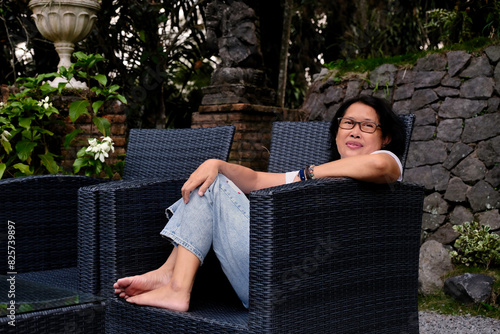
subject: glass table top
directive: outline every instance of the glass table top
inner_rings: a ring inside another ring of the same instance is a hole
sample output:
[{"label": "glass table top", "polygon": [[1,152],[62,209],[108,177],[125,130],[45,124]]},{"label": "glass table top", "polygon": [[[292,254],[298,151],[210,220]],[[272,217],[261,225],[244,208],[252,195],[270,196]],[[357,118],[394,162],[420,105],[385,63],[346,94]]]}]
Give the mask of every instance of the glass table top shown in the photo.
[{"label": "glass table top", "polygon": [[14,304],[16,314],[35,311],[44,310],[92,302],[100,301],[104,299],[91,294],[87,294],[76,291],[39,283],[19,278],[15,276],[0,275],[0,316],[5,316],[12,313]]}]

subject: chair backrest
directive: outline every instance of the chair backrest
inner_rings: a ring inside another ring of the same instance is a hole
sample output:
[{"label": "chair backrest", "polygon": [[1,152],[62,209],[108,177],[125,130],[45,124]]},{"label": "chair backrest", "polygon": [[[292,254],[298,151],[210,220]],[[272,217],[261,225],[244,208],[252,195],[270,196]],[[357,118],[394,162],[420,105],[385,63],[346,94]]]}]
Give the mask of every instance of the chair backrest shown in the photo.
[{"label": "chair backrest", "polygon": [[186,178],[204,161],[211,158],[227,161],[231,147],[235,130],[235,126],[218,126],[220,127],[175,129],[130,129],[123,179],[128,180],[152,178],[158,178],[181,179]]},{"label": "chair backrest", "polygon": [[[272,134],[269,163],[268,168],[268,172],[286,172],[300,169],[309,164],[321,164],[330,161],[330,132],[329,130],[331,122],[325,121],[318,122],[274,122],[272,130]],[[399,157],[404,168],[406,161],[415,119],[415,114],[406,114],[399,116],[405,127],[406,140],[404,153]]]},{"label": "chair backrest", "polygon": [[330,135],[329,128],[331,123],[326,121],[294,122],[273,122],[268,172],[285,172],[297,170],[308,164],[322,164],[330,161]]}]

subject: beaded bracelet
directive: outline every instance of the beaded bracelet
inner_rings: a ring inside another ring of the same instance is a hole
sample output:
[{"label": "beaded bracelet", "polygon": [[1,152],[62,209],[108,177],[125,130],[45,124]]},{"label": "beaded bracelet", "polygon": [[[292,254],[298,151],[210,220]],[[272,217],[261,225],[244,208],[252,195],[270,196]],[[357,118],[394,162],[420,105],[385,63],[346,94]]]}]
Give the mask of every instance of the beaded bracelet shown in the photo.
[{"label": "beaded bracelet", "polygon": [[308,174],[307,174],[309,177],[309,179],[315,179],[314,170],[314,168],[317,166],[313,165],[310,165],[308,169]]}]

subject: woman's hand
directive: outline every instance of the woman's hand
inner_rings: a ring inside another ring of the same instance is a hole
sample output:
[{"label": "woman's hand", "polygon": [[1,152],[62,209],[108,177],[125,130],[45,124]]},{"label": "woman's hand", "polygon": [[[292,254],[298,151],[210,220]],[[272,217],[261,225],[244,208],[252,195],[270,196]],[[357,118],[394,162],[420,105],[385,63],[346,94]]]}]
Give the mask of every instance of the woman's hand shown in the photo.
[{"label": "woman's hand", "polygon": [[188,203],[190,193],[199,186],[198,195],[202,197],[208,188],[214,181],[218,175],[220,166],[224,161],[213,159],[209,159],[203,163],[191,174],[189,178],[184,184],[181,190],[183,199],[185,203]]}]

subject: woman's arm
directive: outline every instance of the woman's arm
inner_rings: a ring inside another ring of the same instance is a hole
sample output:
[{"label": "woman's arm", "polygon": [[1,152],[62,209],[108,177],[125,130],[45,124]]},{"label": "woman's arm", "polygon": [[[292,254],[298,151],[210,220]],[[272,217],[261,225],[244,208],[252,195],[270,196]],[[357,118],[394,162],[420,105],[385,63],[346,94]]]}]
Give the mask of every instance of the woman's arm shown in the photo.
[{"label": "woman's arm", "polygon": [[314,169],[314,174],[316,178],[331,177],[348,177],[362,181],[377,183],[391,183],[397,181],[401,173],[400,167],[394,158],[385,153],[379,153],[375,154],[363,155],[349,157],[330,162],[316,167]]},{"label": "woman's arm", "polygon": [[222,160],[210,159],[201,164],[191,175],[182,188],[182,196],[186,204],[189,199],[189,194],[198,187],[200,187],[198,193],[201,197],[214,181],[218,173],[225,175],[229,179],[240,189],[245,193],[249,193],[254,190],[280,185],[285,183],[285,173],[275,173],[257,172],[249,168],[240,165],[228,163]]},{"label": "woman's arm", "polygon": [[[247,194],[254,190],[277,186],[285,183],[285,173],[275,173],[257,172],[249,168],[240,165],[228,163],[222,160],[210,159],[201,164],[191,175],[182,188],[182,196],[186,204],[189,199],[189,194],[199,186],[198,194],[202,196],[208,188],[214,181],[219,172],[235,183],[237,187]],[[401,173],[398,163],[389,154],[381,153],[376,154],[363,155],[344,158],[321,165],[315,167],[314,172],[316,178],[331,177],[348,177],[363,181],[377,183],[391,183],[397,181]],[[293,181],[300,181],[297,175]]]}]

